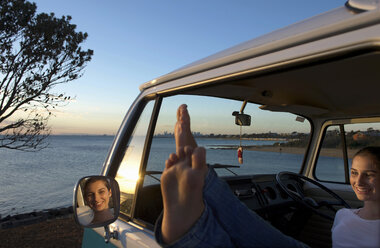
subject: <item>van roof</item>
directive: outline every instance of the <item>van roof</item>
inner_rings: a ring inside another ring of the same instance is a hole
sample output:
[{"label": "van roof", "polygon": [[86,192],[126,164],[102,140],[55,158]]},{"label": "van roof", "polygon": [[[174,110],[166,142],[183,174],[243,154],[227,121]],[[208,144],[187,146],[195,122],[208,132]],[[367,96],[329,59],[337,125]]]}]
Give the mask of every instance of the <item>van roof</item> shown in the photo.
[{"label": "van roof", "polygon": [[[361,11],[350,7],[350,1],[344,6],[332,10],[281,29],[260,37],[253,39],[200,60],[185,66],[167,74],[145,83],[140,86],[141,91],[145,90],[151,87],[161,85],[171,81],[175,80],[208,70],[232,64],[241,61],[254,58],[259,61],[267,55],[276,53],[278,51],[283,50],[341,34],[363,28],[380,23],[380,10],[378,7],[378,0],[375,0],[377,8],[369,11]],[[291,57],[300,56],[306,56],[320,52],[338,48],[347,45],[348,40],[343,41],[338,39],[334,42],[330,42],[323,44],[319,44],[317,48],[305,50],[296,54],[284,54],[271,59],[273,61],[261,61],[264,63],[273,63],[287,60]],[[360,42],[358,38],[350,43],[357,43],[372,42],[375,40],[380,43],[380,36],[378,33],[371,36],[363,37]],[[366,2],[357,0],[351,2],[356,3],[355,7],[358,7],[357,3]]]}]

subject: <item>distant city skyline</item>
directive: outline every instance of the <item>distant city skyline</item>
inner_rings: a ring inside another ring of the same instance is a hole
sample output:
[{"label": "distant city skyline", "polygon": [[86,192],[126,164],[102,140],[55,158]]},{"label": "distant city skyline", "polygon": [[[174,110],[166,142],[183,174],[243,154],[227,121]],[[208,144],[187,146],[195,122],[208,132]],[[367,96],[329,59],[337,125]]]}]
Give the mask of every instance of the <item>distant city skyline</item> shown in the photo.
[{"label": "distant city skyline", "polygon": [[[367,129],[361,130],[358,129],[354,130],[346,130],[347,132],[351,132],[351,131],[357,134],[368,135],[376,136],[380,136],[380,129],[368,128]],[[242,133],[242,136],[250,135],[254,134],[259,135],[291,135],[293,134],[304,133],[295,131],[286,133],[279,133],[268,131],[269,132],[259,133],[256,132],[252,133]],[[209,135],[216,136],[222,135],[231,136],[235,136],[240,134],[228,134],[212,133],[192,132],[192,133],[194,137],[201,136],[211,136]],[[154,137],[169,137],[174,136],[174,132],[165,131],[161,133],[155,133]],[[326,132],[333,132],[336,130],[330,130],[330,129]],[[337,132],[339,132],[339,129],[336,129]]]}]

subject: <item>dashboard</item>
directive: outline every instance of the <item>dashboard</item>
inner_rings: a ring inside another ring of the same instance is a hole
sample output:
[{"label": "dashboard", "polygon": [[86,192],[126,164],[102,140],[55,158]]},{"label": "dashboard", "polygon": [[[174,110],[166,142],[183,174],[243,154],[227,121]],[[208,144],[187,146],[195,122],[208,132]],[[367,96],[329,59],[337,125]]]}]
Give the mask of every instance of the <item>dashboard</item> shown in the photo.
[{"label": "dashboard", "polygon": [[[253,175],[224,177],[221,179],[225,180],[230,187],[235,196],[239,198],[247,207],[256,212],[267,212],[273,209],[280,209],[284,210],[288,207],[294,206],[295,203],[291,197],[280,188],[276,181],[276,175],[274,174],[264,175]],[[291,190],[302,194],[302,186],[296,180],[284,180],[286,187]]]}]

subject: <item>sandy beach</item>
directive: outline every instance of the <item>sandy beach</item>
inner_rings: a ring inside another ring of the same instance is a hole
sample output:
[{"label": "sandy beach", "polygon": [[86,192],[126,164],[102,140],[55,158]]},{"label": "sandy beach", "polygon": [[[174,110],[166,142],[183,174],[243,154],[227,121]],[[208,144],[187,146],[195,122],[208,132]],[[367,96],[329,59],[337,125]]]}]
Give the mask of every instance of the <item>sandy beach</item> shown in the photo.
[{"label": "sandy beach", "polygon": [[[243,148],[246,150],[258,151],[273,152],[278,152],[296,154],[304,154],[305,152],[305,148],[293,147],[283,147],[263,146],[248,146]],[[333,148],[324,148],[326,149],[322,149],[320,156],[335,157],[342,157],[342,151],[341,149]],[[348,156],[351,160],[353,156],[358,150],[359,149],[348,149]]]}]

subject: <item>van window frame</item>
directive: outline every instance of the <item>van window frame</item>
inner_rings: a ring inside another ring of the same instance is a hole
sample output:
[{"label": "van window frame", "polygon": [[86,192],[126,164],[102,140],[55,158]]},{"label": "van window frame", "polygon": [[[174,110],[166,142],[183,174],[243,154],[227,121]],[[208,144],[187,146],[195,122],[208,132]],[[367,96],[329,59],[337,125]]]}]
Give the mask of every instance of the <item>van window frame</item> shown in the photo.
[{"label": "van window frame", "polygon": [[[349,184],[348,166],[348,162],[347,147],[345,135],[344,125],[349,123],[341,123],[339,124],[335,123],[333,124],[323,125],[322,137],[321,138],[318,147],[316,159],[315,158],[313,169],[313,176],[317,181],[322,182],[328,183],[345,184]],[[343,163],[344,169],[344,175],[345,181],[343,182],[331,181],[320,179],[316,174],[317,169],[318,165],[318,161],[320,157],[321,152],[323,143],[326,136],[327,129],[332,126],[336,126],[339,127],[340,136],[342,144],[342,148],[341,146],[343,157],[342,157],[344,164]],[[342,137],[342,133],[343,135],[345,137]]]},{"label": "van window frame", "polygon": [[[322,132],[318,142],[318,147],[316,155],[313,164],[313,168],[312,172],[313,178],[317,181],[325,183],[330,183],[339,184],[350,185],[350,175],[348,159],[347,145],[346,140],[345,125],[353,124],[370,123],[380,123],[380,117],[364,117],[360,118],[341,119],[337,120],[328,120],[323,123],[321,128]],[[345,182],[330,181],[326,180],[320,179],[316,176],[316,172],[318,165],[318,161],[321,152],[324,139],[326,135],[327,129],[332,126],[338,126],[340,134],[342,143],[342,152],[343,156],[342,158],[344,162],[344,173]]]},{"label": "van window frame", "polygon": [[148,127],[147,134],[144,145],[143,152],[139,172],[140,180],[138,180],[135,190],[135,195],[132,206],[131,216],[131,220],[135,223],[141,226],[148,228],[152,228],[149,223],[148,223],[135,217],[136,210],[137,200],[139,196],[139,192],[140,192],[143,185],[143,180],[148,160],[153,137],[157,121],[161,106],[162,100],[162,96],[157,96],[154,100],[155,102]]},{"label": "van window frame", "polygon": [[[157,105],[160,105],[159,97],[150,95],[142,97],[131,110],[135,111],[130,118],[130,120],[123,124],[123,130],[120,130],[121,134],[121,138],[119,143],[116,149],[116,154],[114,159],[110,165],[110,168],[108,172],[108,175],[116,178],[117,173],[123,160],[126,149],[133,135],[133,133],[140,118],[149,102],[153,102],[153,106],[152,111],[150,114],[149,122],[145,139],[139,167],[139,177],[141,172],[143,164],[146,164],[147,156],[150,153],[146,151],[148,146],[150,149],[151,140],[151,136],[152,120],[152,116],[154,116],[157,111]],[[141,180],[138,180],[134,192],[134,198],[132,203],[131,210],[130,214],[126,214],[120,211],[119,218],[126,222],[133,220],[134,217],[138,188]]]}]

